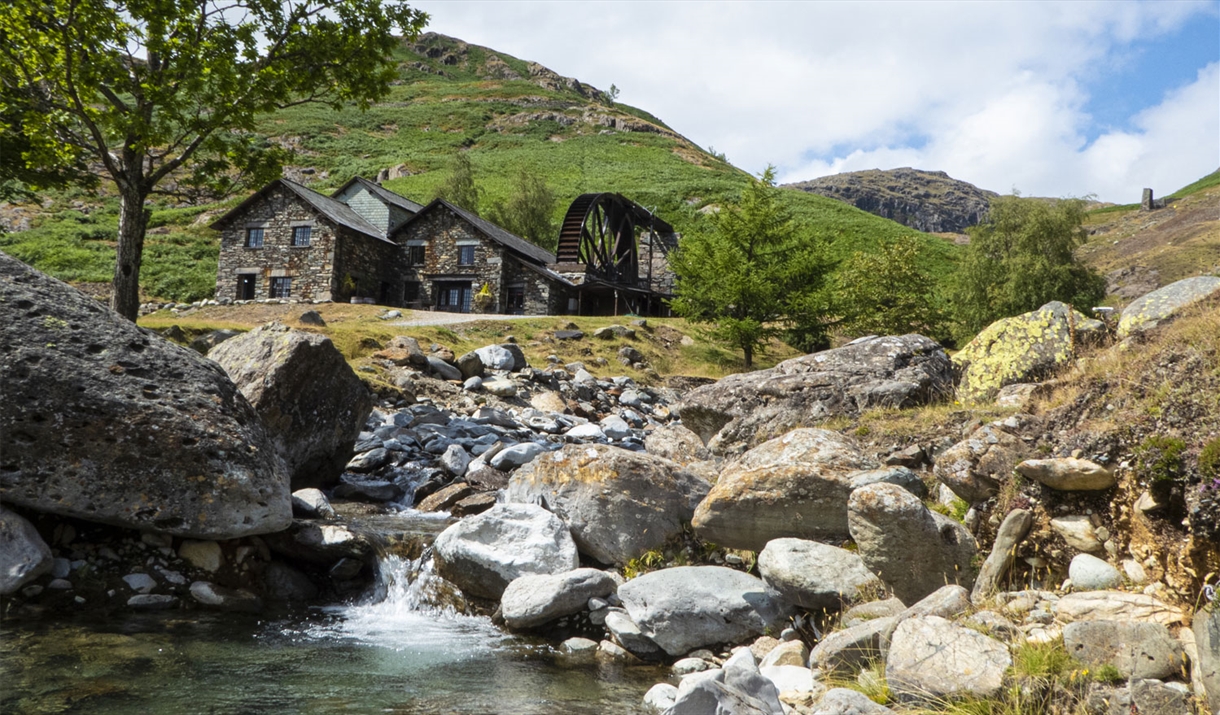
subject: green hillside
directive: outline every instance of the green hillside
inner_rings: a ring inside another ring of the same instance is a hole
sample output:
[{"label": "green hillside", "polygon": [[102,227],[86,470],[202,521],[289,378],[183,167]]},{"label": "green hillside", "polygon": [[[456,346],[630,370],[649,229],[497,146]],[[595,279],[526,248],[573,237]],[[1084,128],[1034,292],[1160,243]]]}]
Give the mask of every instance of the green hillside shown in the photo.
[{"label": "green hillside", "polygon": [[[454,152],[467,150],[486,204],[507,198],[515,175],[523,167],[543,177],[557,198],[556,223],[574,197],[590,191],[616,191],[652,209],[684,233],[706,220],[700,209],[734,199],[749,178],[746,173],[704,151],[643,110],[612,102],[606,93],[532,63],[430,32],[397,52],[401,78],[386,99],[363,113],[353,108],[338,112],[319,106],[301,106],[266,117],[259,128],[270,140],[295,150],[295,158],[285,173],[325,193],[357,174],[375,178],[381,170],[395,169],[386,187],[423,203],[443,178]],[[118,203],[104,187],[96,192],[68,191],[48,195],[29,219],[30,229],[0,236],[0,249],[65,280],[103,283],[111,278]],[[205,225],[244,196],[209,205],[176,204],[157,207],[147,241],[142,283],[148,296],[184,301],[212,296],[218,238]],[[805,232],[829,244],[832,255],[841,257],[905,235],[927,244],[929,266],[937,275],[948,271],[957,249],[951,244],[822,196],[793,192],[783,192]]]}]

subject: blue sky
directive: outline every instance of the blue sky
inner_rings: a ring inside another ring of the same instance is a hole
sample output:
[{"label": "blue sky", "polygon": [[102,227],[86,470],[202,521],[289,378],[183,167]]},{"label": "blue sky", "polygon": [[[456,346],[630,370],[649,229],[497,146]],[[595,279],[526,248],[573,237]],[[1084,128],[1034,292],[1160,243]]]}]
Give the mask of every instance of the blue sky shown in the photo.
[{"label": "blue sky", "polygon": [[1095,197],[1121,203],[1137,201],[1144,185],[1166,194],[1220,167],[1220,0],[1021,2],[794,2],[673,0],[666,2],[423,0],[415,4],[433,16],[429,29],[537,62],[603,89],[616,84],[622,101],[650,111],[696,143],[726,153],[731,162],[755,174],[775,164],[781,181],[797,181],[842,171],[909,166],[940,171],[1002,193],[1016,188],[1026,195]]}]

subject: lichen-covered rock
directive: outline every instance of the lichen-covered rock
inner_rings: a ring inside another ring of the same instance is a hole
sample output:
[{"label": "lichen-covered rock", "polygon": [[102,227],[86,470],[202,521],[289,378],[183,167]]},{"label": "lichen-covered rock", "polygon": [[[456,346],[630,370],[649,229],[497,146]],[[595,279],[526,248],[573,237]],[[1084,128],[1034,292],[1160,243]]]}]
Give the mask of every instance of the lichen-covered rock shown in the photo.
[{"label": "lichen-covered rock", "polygon": [[26,508],[124,527],[204,539],[226,539],[281,530],[291,522],[289,479],[282,458],[253,407],[217,364],[135,325],[79,291],[0,252],[0,378],[5,394],[0,403],[0,431],[4,441],[0,464],[0,500]]},{"label": "lichen-covered rock", "polygon": [[1092,666],[1111,665],[1126,679],[1167,678],[1181,671],[1186,662],[1182,646],[1165,626],[1158,623],[1096,620],[1074,622],[1066,625],[1063,631],[1064,645],[1067,652],[1081,662]]},{"label": "lichen-covered rock", "polygon": [[976,402],[990,400],[1003,386],[1034,381],[1073,360],[1078,345],[1088,336],[1098,334],[1105,328],[1100,321],[1090,319],[1063,303],[1054,300],[1035,311],[997,321],[986,328],[952,358],[961,375],[958,392],[963,401]]},{"label": "lichen-covered rock", "polygon": [[710,485],[695,474],[664,458],[606,445],[570,444],[558,451],[539,456],[514,473],[509,482],[506,498],[511,502],[542,504],[565,522],[581,552],[604,564],[623,564],[680,533],[693,514],[695,507],[708,492]]},{"label": "lichen-covered rock", "polygon": [[345,465],[352,455],[352,448],[373,406],[373,397],[328,337],[271,323],[224,342],[209,353],[209,357],[221,365],[257,410],[277,442],[290,472],[293,489],[333,485],[339,478]]},{"label": "lichen-covered rock", "polygon": [[1186,307],[1220,293],[1220,276],[1198,276],[1181,280],[1136,299],[1123,310],[1118,324],[1118,337],[1123,338],[1152,329]]},{"label": "lichen-covered rock", "polygon": [[695,511],[691,526],[704,538],[719,545],[758,551],[773,539],[787,537],[815,540],[843,539],[848,535],[847,501],[852,489],[852,479],[859,471],[878,467],[849,437],[832,431],[815,428],[801,428],[759,445],[725,466],[718,481]]},{"label": "lichen-covered rock", "polygon": [[940,344],[920,335],[907,335],[866,339],[845,346],[788,360],[770,369],[730,375],[717,382],[691,391],[678,405],[684,426],[698,435],[715,454],[735,454],[798,427],[813,426],[833,416],[854,414],[871,407],[912,407],[952,393],[952,366]]},{"label": "lichen-covered rock", "polygon": [[1107,489],[1117,484],[1113,470],[1088,460],[1073,458],[1052,458],[1048,459],[1026,459],[1016,466],[1015,471],[1022,476],[1039,482],[1050,488],[1061,491],[1094,491]]},{"label": "lichen-covered rock", "polygon": [[680,424],[662,425],[648,434],[645,439],[645,448],[648,453],[671,460],[682,465],[709,459],[710,454],[698,436]]},{"label": "lichen-covered rock", "polygon": [[29,582],[51,570],[53,563],[52,552],[29,521],[17,514],[0,506],[0,595],[6,595],[14,592]]},{"label": "lichen-covered rock", "polygon": [[973,558],[977,551],[977,542],[960,523],[927,509],[920,500],[896,485],[882,483],[867,486],[853,492],[849,500],[848,522],[851,536],[858,546],[860,556],[866,565],[883,580],[904,603],[915,603],[950,582],[969,588],[974,582]]},{"label": "lichen-covered rock", "polygon": [[886,662],[886,681],[891,691],[902,701],[934,701],[970,695],[981,698],[993,697],[1001,688],[1005,671],[1012,665],[1012,656],[1004,644],[983,634],[936,616],[909,618],[900,624],[895,631]]},{"label": "lichen-covered rock", "polygon": [[979,427],[965,439],[946,450],[937,460],[934,473],[938,480],[970,505],[985,501],[998,493],[1000,487],[1010,476],[1015,465],[1022,461],[1029,451],[1024,442],[998,425],[990,424]]}]

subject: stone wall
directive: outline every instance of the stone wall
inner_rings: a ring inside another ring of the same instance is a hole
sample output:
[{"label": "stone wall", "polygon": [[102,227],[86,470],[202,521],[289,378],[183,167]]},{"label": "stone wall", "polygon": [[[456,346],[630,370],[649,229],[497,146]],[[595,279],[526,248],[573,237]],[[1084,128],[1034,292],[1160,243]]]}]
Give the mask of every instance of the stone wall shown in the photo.
[{"label": "stone wall", "polygon": [[[292,278],[290,298],[304,300],[331,300],[336,227],[318,216],[317,211],[291,192],[281,187],[275,187],[248,208],[244,215],[232,219],[222,231],[215,297],[220,300],[237,298],[238,275],[255,275],[255,299],[269,298],[271,277],[288,277]],[[292,247],[292,228],[303,225],[311,226],[310,246],[306,247]],[[247,228],[261,227],[264,231],[262,248],[245,248]]]},{"label": "stone wall", "polygon": [[405,258],[402,247],[392,242],[345,230],[339,243],[334,265],[332,293],[336,302],[348,302],[352,297],[371,298],[378,304],[396,306],[403,305]]}]

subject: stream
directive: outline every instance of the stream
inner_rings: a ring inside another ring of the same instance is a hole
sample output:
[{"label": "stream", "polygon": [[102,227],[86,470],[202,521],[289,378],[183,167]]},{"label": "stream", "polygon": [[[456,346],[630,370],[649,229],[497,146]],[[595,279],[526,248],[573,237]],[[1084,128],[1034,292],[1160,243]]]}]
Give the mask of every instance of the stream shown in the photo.
[{"label": "stream", "polygon": [[[381,576],[374,591],[359,604],[252,614],[187,611],[58,617],[21,622],[10,619],[0,625],[0,713],[460,713],[464,715],[611,715],[643,713],[642,694],[666,674],[657,668],[596,662],[566,663],[544,641],[505,633],[484,617],[467,616],[430,603],[431,564],[387,554],[381,560]],[[432,532],[431,528],[416,529],[405,516],[402,525],[411,532]]]}]

